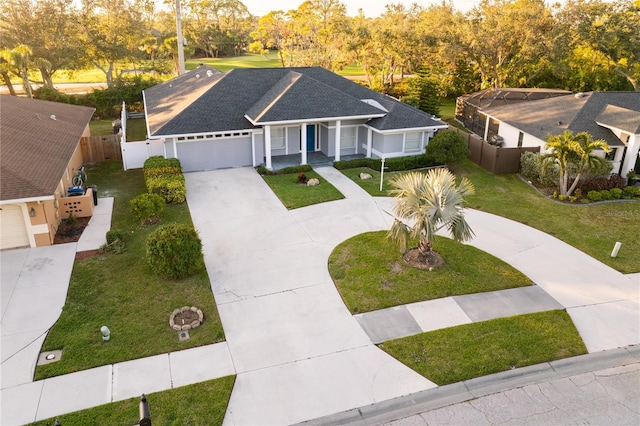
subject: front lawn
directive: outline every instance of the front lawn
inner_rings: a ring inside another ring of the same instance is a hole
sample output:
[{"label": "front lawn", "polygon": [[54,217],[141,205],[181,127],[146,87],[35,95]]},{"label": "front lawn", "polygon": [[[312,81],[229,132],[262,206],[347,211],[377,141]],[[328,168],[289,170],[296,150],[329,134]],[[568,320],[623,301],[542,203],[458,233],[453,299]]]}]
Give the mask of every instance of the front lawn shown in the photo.
[{"label": "front lawn", "polygon": [[[547,198],[541,195],[514,174],[496,175],[486,171],[469,160],[451,170],[459,177],[467,177],[475,186],[475,194],[466,198],[468,207],[502,216],[533,227],[556,237],[621,272],[626,273],[640,272],[640,241],[636,231],[640,217],[640,202],[632,202],[626,201],[587,205],[577,204],[563,204]],[[373,196],[388,196],[388,181],[395,173],[385,173],[385,185],[382,192],[379,191],[379,172],[368,169],[347,169],[341,171]],[[610,254],[616,241],[623,243],[618,257],[612,258]],[[365,172],[373,175],[373,179],[364,181],[359,178],[360,172]]]},{"label": "front lawn", "polygon": [[[152,425],[222,425],[235,380],[235,376],[228,376],[222,378],[150,394],[146,395],[151,415]],[[115,402],[84,410],[58,416],[54,418],[42,420],[31,424],[33,426],[50,426],[54,424],[55,419],[59,419],[61,424],[65,426],[106,425],[130,425],[137,424],[140,419],[138,410],[140,398],[136,397],[127,400]]]},{"label": "front lawn", "polygon": [[434,243],[434,249],[444,257],[446,264],[434,271],[419,270],[410,266],[403,261],[401,251],[392,243],[386,239],[386,230],[361,234],[345,241],[335,248],[329,259],[329,271],[345,303],[351,312],[355,314],[411,303],[451,296],[500,290],[531,285],[531,281],[523,274],[497,258],[471,246],[458,243],[444,237],[437,237]]},{"label": "front lawn", "polygon": [[444,385],[512,369],[588,353],[569,315],[564,310],[556,310],[503,318],[457,326],[385,342],[380,347],[403,363],[438,385]]},{"label": "front lawn", "polygon": [[[129,200],[145,191],[142,169],[123,171],[121,162],[104,162],[97,166],[87,168],[88,184],[97,184],[99,197],[115,197],[111,230],[122,230],[127,236],[125,253],[119,254],[100,254],[75,262],[70,282],[67,299],[60,317],[49,333],[43,346],[43,351],[63,349],[62,359],[58,362],[36,368],[36,380],[90,368],[218,342],[225,339],[206,270],[179,282],[153,274],[146,260],[146,238],[157,226],[172,222],[192,224],[187,204],[166,206],[164,218],[156,225],[142,226],[134,222],[130,214]],[[196,306],[202,310],[205,318],[202,326],[190,331],[191,339],[179,343],[178,334],[169,327],[169,317],[173,310],[185,306]],[[111,341],[102,342],[100,329],[104,324],[111,329]]]},{"label": "front lawn", "polygon": [[289,209],[293,209],[329,201],[343,199],[344,197],[336,188],[314,171],[307,171],[303,173],[309,180],[313,178],[319,179],[320,184],[316,186],[308,186],[298,183],[298,173],[274,175],[261,175],[268,185],[285,206]]}]

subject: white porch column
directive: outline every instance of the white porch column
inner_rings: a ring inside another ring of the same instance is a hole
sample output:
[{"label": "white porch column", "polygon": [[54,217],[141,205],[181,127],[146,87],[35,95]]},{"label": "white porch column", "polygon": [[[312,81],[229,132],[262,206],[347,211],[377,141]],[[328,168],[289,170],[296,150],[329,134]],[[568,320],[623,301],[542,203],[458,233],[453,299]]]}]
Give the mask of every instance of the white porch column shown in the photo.
[{"label": "white porch column", "polygon": [[307,163],[307,124],[303,123],[301,127],[301,165],[306,165]]},{"label": "white porch column", "polygon": [[253,132],[251,132],[251,139],[252,157],[252,161],[253,167],[256,167],[256,155],[255,142],[256,144],[255,137],[255,133]]},{"label": "white porch column", "polygon": [[265,151],[266,167],[268,170],[272,170],[271,153],[271,126],[267,124],[264,128],[264,137]]},{"label": "white porch column", "polygon": [[334,161],[340,161],[340,148],[341,126],[341,120],[337,120],[336,122],[335,133],[335,156]]},{"label": "white porch column", "polygon": [[368,128],[367,139],[367,151],[366,156],[367,158],[371,158],[372,154],[372,134],[373,132],[371,128]]},{"label": "white porch column", "polygon": [[[631,135],[627,142],[627,149],[624,161],[622,165],[620,173],[622,177],[626,178],[626,174],[631,170],[635,168],[634,167],[640,151],[640,136],[636,135]],[[640,173],[640,171],[636,170],[636,173]]]},{"label": "white porch column", "polygon": [[488,134],[490,121],[490,118],[487,114],[486,118],[484,134],[483,140],[486,141],[487,141]]}]

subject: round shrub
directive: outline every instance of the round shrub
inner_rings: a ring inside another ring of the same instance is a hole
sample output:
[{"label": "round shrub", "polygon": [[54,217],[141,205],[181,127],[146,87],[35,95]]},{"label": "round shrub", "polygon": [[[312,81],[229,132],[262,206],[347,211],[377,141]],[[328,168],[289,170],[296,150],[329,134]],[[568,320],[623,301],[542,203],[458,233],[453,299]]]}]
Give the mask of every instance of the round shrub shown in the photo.
[{"label": "round shrub", "polygon": [[587,194],[587,198],[591,201],[600,201],[602,200],[602,196],[600,192],[601,191],[589,191]]},{"label": "round shrub", "polygon": [[135,220],[142,222],[149,222],[153,219],[159,219],[163,215],[165,204],[165,200],[159,195],[146,193],[138,196],[130,200],[130,207],[131,213]]},{"label": "round shrub", "polygon": [[426,158],[439,164],[453,164],[461,162],[469,156],[469,150],[464,137],[454,130],[445,130],[443,131],[439,131],[428,143],[426,150]]},{"label": "round shrub", "polygon": [[102,253],[110,253],[119,254],[125,251],[126,245],[125,241],[126,235],[124,231],[118,230],[109,230],[106,234],[106,243],[99,248]]},{"label": "round shrub", "polygon": [[111,244],[119,242],[125,242],[125,232],[120,230],[109,230],[106,234],[106,240],[107,244]]},{"label": "round shrub", "polygon": [[182,224],[168,224],[158,228],[150,234],[147,240],[147,260],[152,270],[157,273],[163,275],[176,279],[180,279],[196,273],[204,267],[204,262],[202,252],[202,243],[196,231],[193,227]]},{"label": "round shrub", "polygon": [[604,200],[610,200],[613,198],[611,192],[608,190],[602,190],[600,191],[601,199]]},{"label": "round shrub", "polygon": [[619,188],[611,188],[613,189],[609,190],[610,193],[612,198],[614,199],[618,199],[622,198],[622,196],[623,190]]},{"label": "round shrub", "polygon": [[540,170],[539,180],[540,184],[546,187],[557,187],[560,177],[558,165],[554,164],[545,168],[544,171]]}]

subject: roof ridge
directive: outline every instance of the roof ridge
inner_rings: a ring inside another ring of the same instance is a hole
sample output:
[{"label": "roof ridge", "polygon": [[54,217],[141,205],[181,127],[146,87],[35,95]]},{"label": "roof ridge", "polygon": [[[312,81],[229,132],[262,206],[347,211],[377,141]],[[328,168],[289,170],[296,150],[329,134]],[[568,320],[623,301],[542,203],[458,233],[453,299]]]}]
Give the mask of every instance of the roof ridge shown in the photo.
[{"label": "roof ridge", "polygon": [[[270,103],[255,117],[254,121],[259,121],[278,101],[289,90],[303,77],[303,74],[295,71],[289,70],[287,74],[280,79],[279,82],[283,81],[287,77],[291,78],[291,81],[281,90],[279,94],[272,99]],[[257,105],[259,102],[271,93],[267,92],[261,99],[256,102]],[[273,86],[276,87],[277,83]]]}]

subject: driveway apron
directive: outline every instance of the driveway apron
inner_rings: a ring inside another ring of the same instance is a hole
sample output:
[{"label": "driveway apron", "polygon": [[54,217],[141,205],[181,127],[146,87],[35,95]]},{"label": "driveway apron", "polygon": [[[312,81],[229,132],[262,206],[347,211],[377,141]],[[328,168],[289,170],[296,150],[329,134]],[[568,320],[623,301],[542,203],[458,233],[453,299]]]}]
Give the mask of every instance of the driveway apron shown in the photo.
[{"label": "driveway apron", "polygon": [[409,369],[376,347],[345,307],[327,271],[328,256],[337,244],[350,236],[364,232],[383,229],[387,226],[374,201],[366,197],[343,200],[291,211],[287,210],[255,171],[249,167],[186,174],[188,201],[193,221],[203,242],[205,262],[211,281],[233,362],[238,375],[225,418],[225,424],[290,424],[435,387],[433,383]]},{"label": "driveway apron", "polygon": [[57,321],[64,305],[76,252],[76,242],[60,245],[2,251],[0,255],[1,267],[2,302],[1,339],[1,377],[2,389],[32,382],[38,356],[49,328]]}]

